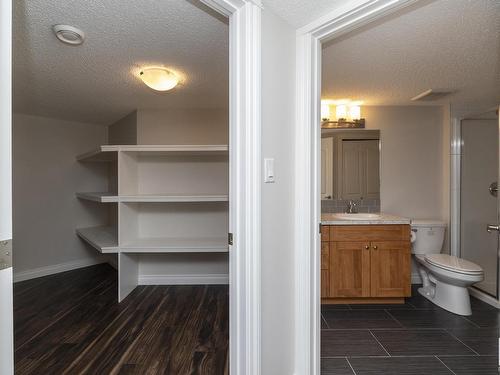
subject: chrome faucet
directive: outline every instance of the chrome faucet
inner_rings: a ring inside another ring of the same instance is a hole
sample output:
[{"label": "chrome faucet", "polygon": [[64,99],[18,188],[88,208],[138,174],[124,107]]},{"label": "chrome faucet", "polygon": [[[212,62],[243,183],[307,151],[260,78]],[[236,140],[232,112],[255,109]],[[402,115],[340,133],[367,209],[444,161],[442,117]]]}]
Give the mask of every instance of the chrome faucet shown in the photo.
[{"label": "chrome faucet", "polygon": [[352,200],[349,200],[347,203],[347,205],[345,213],[357,213],[358,211],[357,207],[357,203]]}]

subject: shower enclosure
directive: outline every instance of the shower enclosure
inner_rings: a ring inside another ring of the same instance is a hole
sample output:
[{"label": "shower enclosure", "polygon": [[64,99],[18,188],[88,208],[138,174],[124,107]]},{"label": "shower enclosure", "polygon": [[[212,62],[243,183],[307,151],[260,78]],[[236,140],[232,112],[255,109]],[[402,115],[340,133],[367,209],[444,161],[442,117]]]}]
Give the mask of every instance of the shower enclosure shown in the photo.
[{"label": "shower enclosure", "polygon": [[499,296],[499,222],[499,204],[497,190],[499,178],[499,134],[500,126],[498,118],[498,111],[493,111],[474,118],[461,120],[459,129],[461,145],[460,160],[460,199],[459,256],[480,265],[484,271],[484,281],[475,285],[476,290],[488,295],[498,302]]}]

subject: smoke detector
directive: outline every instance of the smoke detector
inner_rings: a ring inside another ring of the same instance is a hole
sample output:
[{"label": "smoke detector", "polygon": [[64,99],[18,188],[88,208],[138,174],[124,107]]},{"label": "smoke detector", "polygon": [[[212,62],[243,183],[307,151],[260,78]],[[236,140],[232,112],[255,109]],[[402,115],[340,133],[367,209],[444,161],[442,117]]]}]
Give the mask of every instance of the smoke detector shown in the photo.
[{"label": "smoke detector", "polygon": [[429,89],[423,92],[412,98],[410,99],[413,101],[433,101],[441,99],[446,96],[450,95],[452,92],[450,91]]},{"label": "smoke detector", "polygon": [[66,44],[77,46],[77,45],[81,45],[84,41],[85,35],[83,31],[75,27],[67,25],[58,24],[53,26],[53,30],[57,38],[62,42]]}]

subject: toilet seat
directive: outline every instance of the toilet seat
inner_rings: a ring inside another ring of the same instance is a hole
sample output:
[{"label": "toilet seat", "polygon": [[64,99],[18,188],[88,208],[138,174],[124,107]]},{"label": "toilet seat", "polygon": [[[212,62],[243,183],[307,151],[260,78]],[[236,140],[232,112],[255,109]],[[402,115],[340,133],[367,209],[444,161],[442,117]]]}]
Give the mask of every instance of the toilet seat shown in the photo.
[{"label": "toilet seat", "polygon": [[483,274],[483,269],[478,265],[472,262],[453,256],[445,254],[430,254],[425,256],[424,260],[431,265],[449,271],[461,274],[468,275],[479,275]]}]

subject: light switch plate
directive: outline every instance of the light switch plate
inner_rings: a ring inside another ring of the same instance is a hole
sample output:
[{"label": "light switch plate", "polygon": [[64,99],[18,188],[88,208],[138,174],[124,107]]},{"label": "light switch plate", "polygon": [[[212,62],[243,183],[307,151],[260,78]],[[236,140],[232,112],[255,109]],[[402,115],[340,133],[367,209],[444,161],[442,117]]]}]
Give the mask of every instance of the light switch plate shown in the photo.
[{"label": "light switch plate", "polygon": [[274,159],[275,158],[265,158],[264,161],[264,182],[267,183],[274,183],[275,181]]}]

